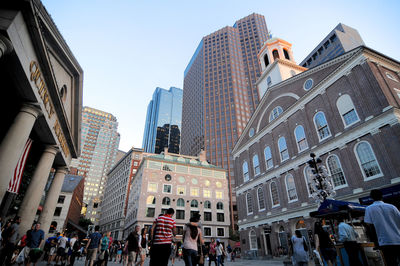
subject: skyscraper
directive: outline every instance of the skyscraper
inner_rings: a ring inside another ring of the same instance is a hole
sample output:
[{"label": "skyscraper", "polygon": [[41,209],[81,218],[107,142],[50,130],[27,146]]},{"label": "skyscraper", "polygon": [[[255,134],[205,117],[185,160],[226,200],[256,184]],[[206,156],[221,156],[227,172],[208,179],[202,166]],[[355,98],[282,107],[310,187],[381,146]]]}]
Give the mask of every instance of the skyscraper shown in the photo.
[{"label": "skyscraper", "polygon": [[233,161],[230,156],[230,152],[234,144],[240,135],[252,113],[258,104],[259,96],[255,83],[260,75],[260,67],[257,57],[259,50],[268,37],[268,32],[264,16],[254,13],[237,21],[233,27],[227,26],[202,38],[184,73],[183,107],[182,116],[182,153],[193,156],[199,154],[202,148],[206,150],[207,159],[211,163],[224,168],[228,171],[228,181],[230,186],[231,220],[235,221],[236,204],[234,196]]},{"label": "skyscraper", "polygon": [[179,154],[180,150],[181,127],[182,113],[182,96],[183,94],[182,89],[171,87],[168,91],[164,89],[157,87],[148,106],[143,141],[143,146],[144,152],[160,154],[167,146],[169,152]]},{"label": "skyscraper", "polygon": [[105,184],[107,179],[107,174],[114,165],[120,139],[120,135],[117,131],[118,123],[116,117],[109,113],[88,107],[84,107],[82,113],[82,122],[81,143],[82,151],[80,156],[75,163],[80,175],[85,177],[84,203],[87,203],[86,217],[92,220],[92,222],[97,223],[99,218],[100,209],[99,204],[103,197]]}]

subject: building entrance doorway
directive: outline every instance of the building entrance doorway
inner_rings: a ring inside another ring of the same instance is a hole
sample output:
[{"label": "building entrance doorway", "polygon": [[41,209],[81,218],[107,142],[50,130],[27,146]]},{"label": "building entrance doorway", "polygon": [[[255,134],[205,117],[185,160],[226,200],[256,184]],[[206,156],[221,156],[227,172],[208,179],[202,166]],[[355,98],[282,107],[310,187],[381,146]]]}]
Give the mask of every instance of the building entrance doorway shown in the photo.
[{"label": "building entrance doorway", "polygon": [[264,243],[265,255],[271,255],[272,257],[272,250],[270,236],[271,232],[271,228],[264,228]]}]

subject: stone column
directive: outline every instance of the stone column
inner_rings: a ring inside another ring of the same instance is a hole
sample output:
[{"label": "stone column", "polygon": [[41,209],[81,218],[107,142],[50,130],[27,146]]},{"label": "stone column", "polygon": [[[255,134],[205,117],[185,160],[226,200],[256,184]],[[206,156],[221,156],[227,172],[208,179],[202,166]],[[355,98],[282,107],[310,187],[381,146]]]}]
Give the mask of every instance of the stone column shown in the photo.
[{"label": "stone column", "polygon": [[35,218],[36,213],[44,190],[48,179],[51,168],[58,150],[55,146],[48,145],[45,149],[40,159],[25,195],[18,214],[21,218],[21,222],[19,227],[19,231],[20,235],[24,235],[30,228]]},{"label": "stone column", "polygon": [[21,109],[0,145],[0,200],[4,197],[10,181],[14,174],[14,170],[21,155],[31,132],[36,119],[41,113],[39,109],[31,105],[24,105]]},{"label": "stone column", "polygon": [[45,233],[47,236],[47,232],[48,233],[53,216],[58,200],[59,195],[64,181],[64,178],[67,173],[67,168],[65,167],[61,167],[57,169],[57,170],[49,190],[47,193],[45,202],[43,208],[43,209],[39,218],[39,222],[41,223],[41,228]]},{"label": "stone column", "polygon": [[9,53],[13,51],[13,47],[11,42],[8,38],[1,34],[0,35],[0,58],[4,55]]}]

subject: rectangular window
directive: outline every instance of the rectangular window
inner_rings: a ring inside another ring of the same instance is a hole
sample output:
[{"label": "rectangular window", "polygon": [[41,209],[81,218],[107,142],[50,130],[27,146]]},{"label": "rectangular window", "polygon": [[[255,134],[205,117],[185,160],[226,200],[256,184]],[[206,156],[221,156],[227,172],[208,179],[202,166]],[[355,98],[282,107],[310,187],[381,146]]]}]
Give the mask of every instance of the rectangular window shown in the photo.
[{"label": "rectangular window", "polygon": [[177,235],[183,235],[183,226],[176,226],[177,231]]},{"label": "rectangular window", "polygon": [[191,188],[190,191],[190,195],[193,196],[199,196],[199,189],[197,188]]},{"label": "rectangular window", "polygon": [[166,193],[172,193],[172,185],[166,184],[164,184],[163,187],[163,192]]},{"label": "rectangular window", "polygon": [[211,190],[205,189],[203,189],[203,196],[207,198],[211,198]]},{"label": "rectangular window", "polygon": [[224,213],[217,213],[217,221],[220,222],[224,222]]},{"label": "rectangular window", "polygon": [[185,211],[183,210],[176,210],[176,219],[185,219]]},{"label": "rectangular window", "polygon": [[185,195],[185,187],[183,186],[178,186],[177,189],[177,194],[180,195]]},{"label": "rectangular window", "polygon": [[62,204],[63,204],[65,200],[65,196],[61,195],[60,195],[58,199],[57,203]]},{"label": "rectangular window", "polygon": [[211,228],[209,227],[204,227],[204,236],[211,236]]},{"label": "rectangular window", "polygon": [[54,215],[52,216],[60,216],[62,209],[62,207],[56,207],[55,212],[54,210]]},{"label": "rectangular window", "polygon": [[212,221],[212,213],[210,212],[204,212],[204,221]]},{"label": "rectangular window", "polygon": [[190,211],[190,218],[192,218],[198,214],[199,214],[199,211]]},{"label": "rectangular window", "polygon": [[343,113],[343,118],[345,122],[346,126],[350,125],[358,121],[359,119],[354,109],[351,109],[350,111],[344,114]]},{"label": "rectangular window", "polygon": [[149,182],[148,185],[148,192],[157,192],[157,183],[155,183]]},{"label": "rectangular window", "polygon": [[217,228],[217,236],[222,236],[220,237],[224,236],[224,228]]},{"label": "rectangular window", "polygon": [[219,199],[223,199],[223,192],[221,191],[216,191],[216,198]]}]

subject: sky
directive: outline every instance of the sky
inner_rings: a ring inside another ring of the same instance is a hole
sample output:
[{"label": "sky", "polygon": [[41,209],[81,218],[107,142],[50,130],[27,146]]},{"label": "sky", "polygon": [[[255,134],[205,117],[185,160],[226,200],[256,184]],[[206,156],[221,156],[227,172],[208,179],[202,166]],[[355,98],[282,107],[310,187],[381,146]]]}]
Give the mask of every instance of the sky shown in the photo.
[{"label": "sky", "polygon": [[183,88],[183,73],[202,37],[211,33],[225,26],[233,26],[235,21],[252,13],[258,13],[265,16],[267,27],[274,37],[279,37],[293,44],[292,49],[296,62],[300,63],[322,40],[340,22],[358,30],[366,45],[400,62],[400,36],[399,32],[400,20],[398,16],[400,9],[400,1],[356,0],[315,1],[223,0],[204,0],[200,1],[180,0],[84,0],[42,0],[43,3],[84,71],[83,105],[99,109],[115,115],[119,123],[118,131],[121,135],[119,150],[128,151],[131,147],[141,148],[147,108],[156,87],[167,89],[172,86]]}]

